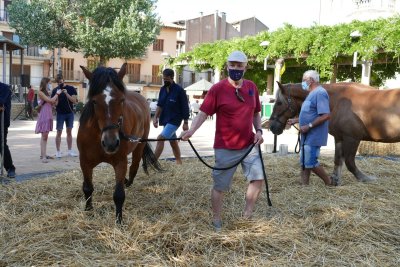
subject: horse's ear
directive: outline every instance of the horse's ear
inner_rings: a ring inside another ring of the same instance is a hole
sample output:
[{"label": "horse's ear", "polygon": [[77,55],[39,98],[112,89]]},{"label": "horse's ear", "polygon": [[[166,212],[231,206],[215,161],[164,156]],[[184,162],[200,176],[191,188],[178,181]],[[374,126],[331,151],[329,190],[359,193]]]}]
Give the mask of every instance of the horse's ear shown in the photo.
[{"label": "horse's ear", "polygon": [[92,72],[91,72],[85,67],[80,65],[81,69],[82,69],[84,74],[87,79],[91,80],[92,76]]},{"label": "horse's ear", "polygon": [[276,81],[278,85],[280,91],[281,89],[284,94],[285,89],[283,85],[278,81]]},{"label": "horse's ear", "polygon": [[118,73],[118,76],[122,81],[124,76],[125,76],[126,72],[127,63],[124,63],[121,67],[121,68]]}]

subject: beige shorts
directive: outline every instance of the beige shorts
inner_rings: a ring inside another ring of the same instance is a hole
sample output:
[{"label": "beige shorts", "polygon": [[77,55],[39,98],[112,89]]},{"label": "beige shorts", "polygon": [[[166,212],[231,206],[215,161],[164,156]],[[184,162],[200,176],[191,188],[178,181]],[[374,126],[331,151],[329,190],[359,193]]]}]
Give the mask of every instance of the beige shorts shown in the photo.
[{"label": "beige shorts", "polygon": [[[263,180],[263,171],[261,161],[259,155],[259,146],[255,146],[250,153],[245,157],[241,163],[243,173],[246,179],[250,182],[256,180]],[[222,168],[231,166],[239,161],[246,153],[250,148],[250,146],[240,150],[215,149],[215,167]],[[231,187],[232,182],[232,178],[236,170],[237,166],[227,170],[213,170],[212,174],[214,182],[213,189],[220,191],[228,191]]]}]

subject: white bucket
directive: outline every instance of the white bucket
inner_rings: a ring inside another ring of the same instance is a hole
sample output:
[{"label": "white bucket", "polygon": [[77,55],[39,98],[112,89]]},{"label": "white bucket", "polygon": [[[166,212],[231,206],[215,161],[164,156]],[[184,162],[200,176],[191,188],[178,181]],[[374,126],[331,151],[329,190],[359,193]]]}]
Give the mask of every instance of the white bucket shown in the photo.
[{"label": "white bucket", "polygon": [[281,144],[279,147],[279,155],[287,155],[288,153],[288,145],[286,144]]},{"label": "white bucket", "polygon": [[264,144],[263,147],[263,151],[266,153],[272,153],[274,145],[272,144]]}]

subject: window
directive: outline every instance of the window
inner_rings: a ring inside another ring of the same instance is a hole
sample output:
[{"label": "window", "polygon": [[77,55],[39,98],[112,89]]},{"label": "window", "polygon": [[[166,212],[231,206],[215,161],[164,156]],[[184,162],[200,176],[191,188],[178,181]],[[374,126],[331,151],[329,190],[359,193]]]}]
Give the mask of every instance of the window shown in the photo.
[{"label": "window", "polygon": [[2,33],[4,37],[10,40],[13,40],[13,33],[11,32],[7,32],[3,31]]},{"label": "window", "polygon": [[161,81],[162,79],[160,75],[160,66],[158,65],[153,65],[152,68],[152,77],[151,82],[152,84],[156,84],[160,85],[162,84]]},{"label": "window", "polygon": [[156,39],[156,40],[153,44],[153,51],[162,51],[160,52],[164,51],[164,40],[162,39]]},{"label": "window", "polygon": [[140,71],[141,65],[136,63],[128,63],[127,66],[127,74],[129,78],[129,83],[141,83],[140,76]]},{"label": "window", "polygon": [[63,75],[64,81],[67,80],[74,80],[74,59],[72,58],[61,58],[61,70]]}]

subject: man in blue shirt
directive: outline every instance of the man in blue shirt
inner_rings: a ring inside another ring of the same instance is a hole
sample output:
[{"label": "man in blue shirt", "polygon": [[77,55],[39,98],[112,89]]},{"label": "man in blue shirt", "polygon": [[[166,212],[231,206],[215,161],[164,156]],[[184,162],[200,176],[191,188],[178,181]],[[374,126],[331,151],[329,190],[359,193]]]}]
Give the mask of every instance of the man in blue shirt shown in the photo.
[{"label": "man in blue shirt", "polygon": [[72,131],[74,120],[73,104],[77,103],[77,93],[76,89],[72,86],[64,84],[63,76],[58,74],[57,79],[58,86],[52,90],[51,98],[57,93],[57,90],[61,89],[62,93],[59,95],[58,100],[56,106],[57,117],[56,118],[56,127],[57,131],[56,140],[56,150],[57,148],[56,157],[61,159],[62,155],[60,149],[61,141],[61,137],[63,129],[64,121],[66,126],[67,139],[68,155],[74,157],[78,156],[72,149]]},{"label": "man in blue shirt", "polygon": [[7,176],[10,178],[15,178],[16,174],[15,173],[15,168],[9,148],[7,142],[8,129],[10,125],[11,107],[11,90],[9,85],[0,82],[0,117],[4,112],[4,125],[0,125],[0,152],[1,154],[3,144],[1,141],[2,135],[4,138],[4,155],[2,155],[4,160],[4,167],[8,173]]},{"label": "man in blue shirt", "polygon": [[[319,73],[313,70],[309,70],[303,74],[302,85],[302,89],[310,91],[307,97],[303,102],[298,120],[300,126],[301,136],[301,140],[300,163],[303,167],[301,173],[301,183],[308,186],[311,170],[322,179],[326,185],[332,185],[333,182],[324,169],[317,160],[320,153],[320,146],[327,146],[329,119],[330,119],[329,96],[327,92],[319,83]],[[294,119],[293,119],[288,122],[292,124],[298,121]]]},{"label": "man in blue shirt", "polygon": [[[188,129],[189,110],[188,99],[183,88],[174,82],[174,71],[171,69],[164,69],[163,74],[164,86],[161,87],[156,111],[153,120],[154,127],[157,128],[159,124],[165,126],[157,139],[163,139],[176,138],[176,132],[183,120],[184,122],[182,128],[186,132]],[[180,151],[178,141],[169,141],[177,164],[182,164]],[[158,141],[156,146],[155,153],[157,160],[160,156],[164,147],[164,141]]]}]

